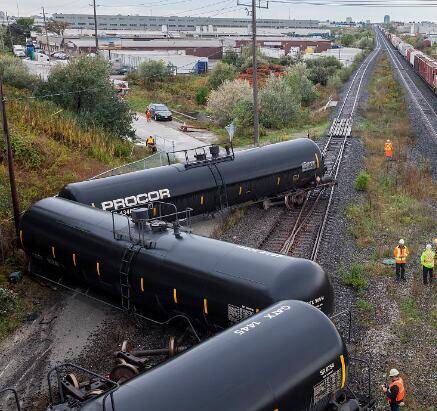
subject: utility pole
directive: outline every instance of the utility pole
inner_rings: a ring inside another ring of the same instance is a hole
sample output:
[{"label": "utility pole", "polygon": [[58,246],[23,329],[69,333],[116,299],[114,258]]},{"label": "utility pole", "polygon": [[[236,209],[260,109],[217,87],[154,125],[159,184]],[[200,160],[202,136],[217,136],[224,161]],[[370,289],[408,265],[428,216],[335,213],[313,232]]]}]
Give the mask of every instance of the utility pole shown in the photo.
[{"label": "utility pole", "polygon": [[98,55],[98,32],[97,18],[96,9],[96,0],[93,0],[93,4],[94,20],[94,25],[95,39],[96,55]]},{"label": "utility pole", "polygon": [[256,20],[256,7],[268,9],[268,0],[265,6],[261,5],[262,0],[252,0],[250,5],[241,3],[238,0],[237,5],[251,7],[252,25],[252,66],[253,70],[252,81],[254,116],[253,120],[254,136],[254,145],[259,147],[259,109],[258,94],[257,71],[257,58],[256,54],[257,48]]},{"label": "utility pole", "polygon": [[13,50],[13,43],[12,36],[9,23],[9,17],[6,11],[7,26],[7,30],[9,34],[9,37],[11,45],[11,50]]},{"label": "utility pole", "polygon": [[254,145],[259,147],[259,113],[258,94],[257,71],[257,58],[256,53],[257,49],[256,38],[256,0],[252,0],[252,49],[253,57],[252,55],[253,76],[252,80],[253,82],[253,95],[254,117],[254,125],[253,123],[254,131]]},{"label": "utility pole", "polygon": [[43,16],[45,32],[46,36],[47,47],[48,57],[50,61],[50,53],[49,42],[47,26],[46,21],[46,17],[44,7],[42,7]]},{"label": "utility pole", "polygon": [[16,237],[18,240],[19,236],[19,225],[20,215],[18,198],[16,184],[12,150],[11,146],[9,133],[7,119],[6,110],[5,99],[3,91],[3,77],[0,77],[0,99],[2,115],[3,130],[6,148],[7,152],[8,168],[11,194],[12,203]]}]

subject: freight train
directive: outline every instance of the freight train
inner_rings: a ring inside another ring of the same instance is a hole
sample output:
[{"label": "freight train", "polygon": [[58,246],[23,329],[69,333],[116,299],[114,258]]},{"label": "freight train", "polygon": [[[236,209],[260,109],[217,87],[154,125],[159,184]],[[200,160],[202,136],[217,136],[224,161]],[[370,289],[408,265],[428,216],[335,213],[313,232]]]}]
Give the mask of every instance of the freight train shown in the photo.
[{"label": "freight train", "polygon": [[223,327],[236,323],[281,300],[292,299],[306,301],[330,315],[334,308],[333,288],[326,273],[314,262],[245,247],[182,232],[174,225],[174,231],[167,228],[172,224],[156,219],[140,219],[145,210],[131,210],[131,214],[112,213],[57,197],[42,200],[30,207],[22,217],[19,231],[21,243],[30,260],[30,271],[37,273],[49,271],[82,281],[106,294],[120,297],[122,307],[142,306],[146,310],[165,314],[180,313]]},{"label": "freight train", "polygon": [[424,53],[416,49],[411,45],[405,42],[400,38],[394,34],[390,33],[386,29],[381,29],[386,37],[388,38],[391,43],[399,52],[408,63],[413,67],[415,71],[426,83],[433,91],[435,93],[437,93],[437,61]]},{"label": "freight train", "polygon": [[336,328],[325,314],[304,302],[287,300],[276,303],[246,320],[226,330],[171,360],[114,388],[111,395],[92,397],[80,405],[73,405],[68,400],[68,388],[64,393],[64,403],[49,407],[50,411],[95,411],[105,409],[109,411],[191,411],[195,410],[216,411],[311,411],[357,411],[361,409],[357,401],[345,399],[349,361],[347,349]]},{"label": "freight train", "polygon": [[329,181],[324,177],[326,170],[322,154],[318,146],[309,139],[298,139],[220,156],[218,146],[210,146],[211,155],[205,150],[197,149],[194,159],[182,164],[175,164],[103,178],[68,184],[60,192],[58,196],[109,211],[118,210],[128,207],[139,206],[158,200],[171,201],[179,210],[191,208],[193,214],[207,214],[223,208],[249,202],[255,202],[278,196],[286,196],[288,204],[293,203],[300,204],[305,200],[306,191]]}]

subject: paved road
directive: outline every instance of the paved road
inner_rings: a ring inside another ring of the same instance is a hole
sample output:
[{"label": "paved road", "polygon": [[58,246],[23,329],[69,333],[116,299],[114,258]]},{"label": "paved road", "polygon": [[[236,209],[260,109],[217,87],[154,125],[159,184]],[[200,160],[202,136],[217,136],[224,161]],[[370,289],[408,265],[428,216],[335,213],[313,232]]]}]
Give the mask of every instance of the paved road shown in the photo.
[{"label": "paved road", "polygon": [[[205,145],[214,143],[216,140],[216,135],[208,131],[184,133],[179,130],[180,123],[175,121],[167,122],[160,122],[152,120],[148,123],[144,115],[137,113],[138,119],[134,121],[133,125],[136,131],[136,135],[143,144],[145,142],[148,136],[152,135],[155,139],[159,150],[164,152],[173,151],[186,150]],[[183,153],[179,153],[176,158],[181,161],[185,159]]]}]

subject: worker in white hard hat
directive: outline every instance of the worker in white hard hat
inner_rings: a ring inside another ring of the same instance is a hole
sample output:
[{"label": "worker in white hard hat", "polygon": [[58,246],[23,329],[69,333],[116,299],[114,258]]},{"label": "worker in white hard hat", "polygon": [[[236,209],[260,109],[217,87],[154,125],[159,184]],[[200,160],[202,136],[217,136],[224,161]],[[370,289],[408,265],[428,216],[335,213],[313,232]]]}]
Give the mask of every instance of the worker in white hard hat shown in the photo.
[{"label": "worker in white hard hat", "polygon": [[394,368],[389,371],[390,384],[382,385],[382,389],[386,396],[388,400],[390,407],[390,411],[399,411],[405,397],[405,391],[404,384],[402,378],[399,376],[400,372]]},{"label": "worker in white hard hat", "polygon": [[384,150],[385,154],[387,160],[392,160],[393,156],[393,145],[389,139],[385,142],[384,146]]},{"label": "worker in white hard hat", "polygon": [[425,249],[421,255],[421,262],[423,269],[423,284],[426,285],[429,283],[430,285],[432,284],[433,276],[433,272],[435,261],[435,252],[434,252],[431,244],[427,244]]},{"label": "worker in white hard hat", "polygon": [[408,254],[409,254],[408,249],[405,245],[405,243],[404,239],[400,239],[399,242],[398,246],[396,246],[394,250],[394,254],[396,265],[396,281],[401,281],[399,280],[405,281],[405,267]]}]

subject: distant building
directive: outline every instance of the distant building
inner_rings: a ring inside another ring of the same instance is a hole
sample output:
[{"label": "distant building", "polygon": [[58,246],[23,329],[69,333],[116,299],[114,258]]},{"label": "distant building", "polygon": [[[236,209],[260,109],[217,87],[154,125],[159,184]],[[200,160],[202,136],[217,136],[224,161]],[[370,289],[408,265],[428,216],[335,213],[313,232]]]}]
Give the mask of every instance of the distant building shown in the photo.
[{"label": "distant building", "polygon": [[352,23],[353,22],[352,17],[346,17],[346,23]]},{"label": "distant building", "polygon": [[411,25],[411,29],[410,33],[414,35],[422,35],[437,34],[437,24],[432,22],[422,22],[418,23],[414,23]]},{"label": "distant building", "polygon": [[384,18],[384,24],[389,24],[390,22],[390,17],[389,15],[385,15]]},{"label": "distant building", "polygon": [[[285,51],[285,54],[289,54],[294,49],[298,47],[302,53],[308,50],[312,50],[312,52],[317,53],[328,50],[331,46],[331,41],[321,38],[294,38],[272,37],[271,38],[265,37],[257,40],[257,44],[262,48],[266,47],[280,49]],[[251,39],[236,39],[235,47],[240,49],[251,44]]]},{"label": "distant building", "polygon": [[366,22],[366,24],[369,24],[367,25],[371,24],[371,20],[369,19],[367,19]]},{"label": "distant building", "polygon": [[[145,16],[123,15],[97,15],[98,29],[139,30],[185,31],[192,32],[212,32],[226,28],[248,28],[251,24],[251,18],[224,18],[177,16]],[[283,29],[304,28],[318,28],[319,24],[319,20],[300,20],[278,19],[257,19],[257,28]],[[84,29],[94,28],[94,22],[93,15],[79,14],[72,14],[54,13],[52,16],[54,20],[62,21],[69,24],[69,28]]]}]

